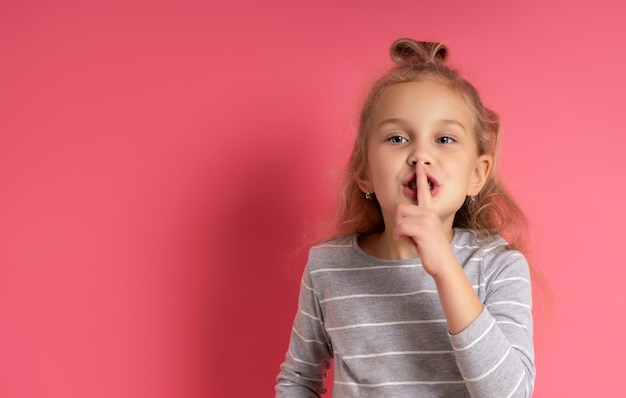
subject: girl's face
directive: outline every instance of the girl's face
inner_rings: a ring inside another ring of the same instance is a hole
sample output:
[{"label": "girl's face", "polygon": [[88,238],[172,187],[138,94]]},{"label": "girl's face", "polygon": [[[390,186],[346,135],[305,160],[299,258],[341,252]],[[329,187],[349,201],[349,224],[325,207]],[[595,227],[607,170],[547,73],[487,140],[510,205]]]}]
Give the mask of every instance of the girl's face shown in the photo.
[{"label": "girl's face", "polygon": [[493,160],[490,155],[479,156],[469,108],[458,94],[450,88],[436,81],[425,80],[393,85],[385,89],[373,109],[368,131],[368,174],[361,187],[365,191],[374,192],[382,210],[386,226],[392,225],[397,207],[402,201],[417,204],[416,163],[425,162],[433,203],[445,227],[452,228],[455,213],[463,204],[467,196],[478,194],[489,173]]}]

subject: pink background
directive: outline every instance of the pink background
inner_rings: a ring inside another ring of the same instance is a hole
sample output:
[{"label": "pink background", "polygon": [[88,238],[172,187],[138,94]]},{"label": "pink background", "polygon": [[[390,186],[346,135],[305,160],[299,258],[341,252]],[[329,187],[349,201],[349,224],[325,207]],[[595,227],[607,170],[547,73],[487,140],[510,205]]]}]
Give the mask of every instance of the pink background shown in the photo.
[{"label": "pink background", "polygon": [[0,397],[270,397],[287,346],[307,241],[334,204],[335,178],[350,145],[358,104],[372,79],[388,67],[388,45],[399,36],[447,42],[453,63],[481,89],[485,100],[503,116],[502,172],[532,223],[533,259],[548,279],[554,298],[552,313],[537,305],[537,397],[623,396],[626,349],[624,220],[626,58],[624,54],[626,7],[621,1],[542,2],[364,1],[230,1],[220,6],[200,1],[11,1],[0,4]]}]

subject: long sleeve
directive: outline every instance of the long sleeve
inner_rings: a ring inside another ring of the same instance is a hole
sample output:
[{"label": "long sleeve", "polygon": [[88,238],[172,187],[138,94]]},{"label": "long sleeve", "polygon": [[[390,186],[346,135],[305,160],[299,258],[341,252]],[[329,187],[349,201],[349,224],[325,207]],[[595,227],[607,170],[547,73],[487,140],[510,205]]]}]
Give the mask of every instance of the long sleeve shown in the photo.
[{"label": "long sleeve", "polygon": [[331,345],[324,329],[324,321],[320,306],[307,267],[301,283],[298,310],[293,325],[289,347],[285,360],[281,366],[281,370],[277,378],[276,393],[276,398],[293,397],[319,397],[325,392],[324,383],[326,376],[326,371],[330,366],[332,355]]},{"label": "long sleeve", "polygon": [[475,321],[459,334],[450,337],[457,363],[472,397],[478,398],[497,397],[528,397],[532,396],[535,374],[533,343],[532,339],[533,331],[531,308],[532,298],[528,266],[523,256],[518,251],[504,250],[499,253],[486,256],[482,269],[482,282],[476,287],[484,298],[484,309]]}]

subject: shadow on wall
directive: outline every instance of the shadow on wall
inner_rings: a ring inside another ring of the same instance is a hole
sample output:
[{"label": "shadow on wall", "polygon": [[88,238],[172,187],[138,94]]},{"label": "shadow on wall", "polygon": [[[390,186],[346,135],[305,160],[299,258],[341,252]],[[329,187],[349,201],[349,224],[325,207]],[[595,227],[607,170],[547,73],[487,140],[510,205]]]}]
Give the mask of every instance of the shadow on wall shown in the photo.
[{"label": "shadow on wall", "polygon": [[214,199],[208,244],[210,248],[209,312],[207,320],[209,326],[208,347],[208,388],[211,396],[271,396],[279,366],[284,358],[291,330],[291,322],[296,310],[300,276],[306,260],[303,233],[304,220],[309,219],[311,212],[302,184],[313,171],[305,165],[315,163],[304,161],[314,155],[304,147],[306,143],[288,143],[284,145],[302,145],[302,148],[268,146],[264,148],[251,148],[247,155],[237,157],[237,167],[222,169],[227,195]]}]

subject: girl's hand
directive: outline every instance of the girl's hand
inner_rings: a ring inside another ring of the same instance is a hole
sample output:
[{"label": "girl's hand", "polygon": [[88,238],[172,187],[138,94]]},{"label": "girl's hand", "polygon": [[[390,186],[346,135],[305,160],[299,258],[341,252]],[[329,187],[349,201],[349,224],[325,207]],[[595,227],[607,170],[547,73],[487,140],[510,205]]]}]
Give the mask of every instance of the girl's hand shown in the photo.
[{"label": "girl's hand", "polygon": [[435,207],[430,189],[424,164],[420,161],[416,167],[417,205],[406,203],[400,204],[397,209],[395,226],[393,232],[393,238],[398,240],[401,236],[408,238],[416,247],[424,269],[431,276],[436,277],[446,263],[455,258],[449,242],[449,238],[446,232]]}]

